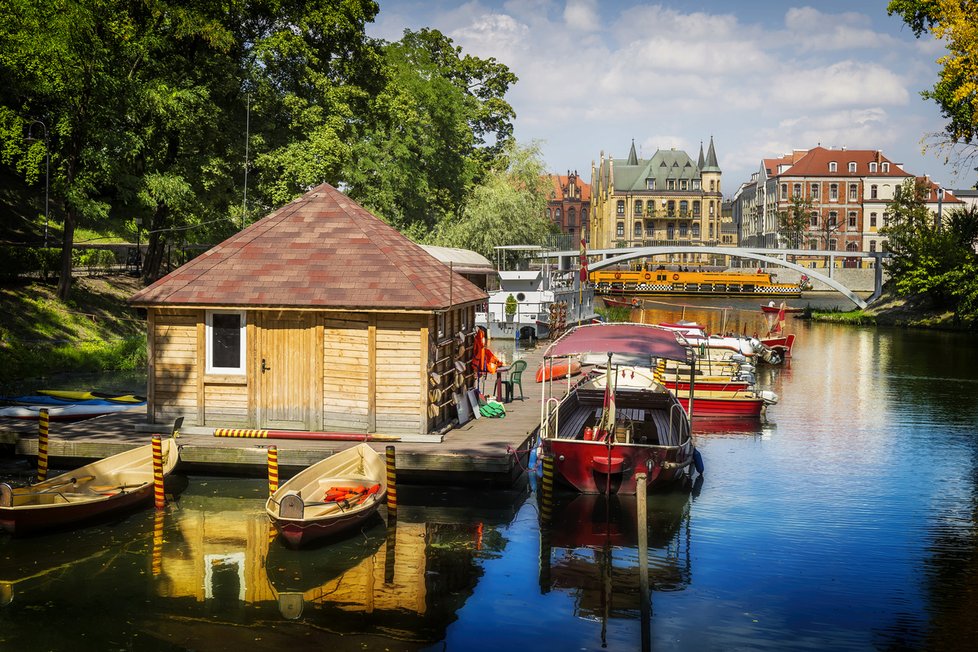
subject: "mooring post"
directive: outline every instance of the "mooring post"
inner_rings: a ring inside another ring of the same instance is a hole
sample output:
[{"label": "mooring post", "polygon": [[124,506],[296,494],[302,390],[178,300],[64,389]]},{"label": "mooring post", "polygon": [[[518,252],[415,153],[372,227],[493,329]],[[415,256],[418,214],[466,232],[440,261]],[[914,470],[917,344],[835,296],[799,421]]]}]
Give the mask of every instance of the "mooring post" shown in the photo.
[{"label": "mooring post", "polygon": [[160,435],[153,435],[152,440],[152,451],[154,482],[154,500],[156,510],[162,510],[165,506],[165,501],[163,467],[162,444]]},{"label": "mooring post", "polygon": [[279,477],[278,462],[277,447],[273,445],[267,448],[267,470],[269,495],[275,494],[279,486]]},{"label": "mooring post", "polygon": [[551,518],[554,488],[553,490],[554,474],[554,461],[552,455],[545,455],[543,459],[543,476],[541,482],[541,494],[540,517],[542,523],[549,523]]},{"label": "mooring post", "polygon": [[46,480],[48,468],[48,450],[49,428],[49,411],[46,407],[39,410],[38,431],[38,448],[37,471],[37,477],[38,483]]},{"label": "mooring post", "polygon": [[164,510],[158,509],[154,511],[154,519],[153,542],[151,564],[151,572],[153,577],[159,576],[162,571],[162,567],[164,534]]},{"label": "mooring post", "polygon": [[387,505],[388,519],[396,519],[397,509],[395,447],[389,444],[385,449],[386,454],[387,486]]},{"label": "mooring post", "polygon": [[651,649],[650,637],[651,601],[648,572],[648,550],[647,492],[647,477],[645,473],[636,473],[635,477],[636,481],[638,548],[640,583],[640,599],[642,650],[645,652]]}]

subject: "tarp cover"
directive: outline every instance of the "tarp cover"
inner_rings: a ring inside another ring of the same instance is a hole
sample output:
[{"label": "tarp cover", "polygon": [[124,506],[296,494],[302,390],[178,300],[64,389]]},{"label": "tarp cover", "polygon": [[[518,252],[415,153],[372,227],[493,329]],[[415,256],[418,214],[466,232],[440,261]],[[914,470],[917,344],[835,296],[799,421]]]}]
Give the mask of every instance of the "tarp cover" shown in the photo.
[{"label": "tarp cover", "polygon": [[545,352],[545,357],[556,357],[576,355],[590,356],[612,353],[618,356],[633,356],[637,358],[662,358],[685,361],[690,357],[686,348],[677,337],[677,333],[651,325],[623,323],[585,325],[574,328],[555,341]]}]

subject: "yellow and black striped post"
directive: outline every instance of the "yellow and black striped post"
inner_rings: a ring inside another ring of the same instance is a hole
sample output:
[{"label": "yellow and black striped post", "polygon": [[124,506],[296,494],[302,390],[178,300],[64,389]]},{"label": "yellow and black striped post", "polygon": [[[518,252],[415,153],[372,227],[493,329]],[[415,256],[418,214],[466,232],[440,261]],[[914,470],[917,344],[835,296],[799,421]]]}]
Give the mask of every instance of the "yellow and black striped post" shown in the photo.
[{"label": "yellow and black striped post", "polygon": [[39,413],[38,428],[38,449],[37,472],[37,481],[40,482],[46,480],[48,469],[48,450],[49,428],[49,412],[47,408],[42,408]]},{"label": "yellow and black striped post", "polygon": [[267,438],[269,431],[264,429],[244,429],[222,428],[217,428],[214,432],[214,437],[228,437],[251,438]]},{"label": "yellow and black striped post", "polygon": [[268,483],[269,495],[275,494],[279,486],[279,478],[277,446],[269,446],[267,450],[267,465]]},{"label": "yellow and black striped post", "polygon": [[395,451],[395,446],[389,445],[385,448],[386,454],[387,488],[387,506],[388,518],[396,519],[397,509],[396,474]]},{"label": "yellow and black striped post", "polygon": [[542,522],[549,523],[551,517],[554,491],[553,485],[554,479],[554,461],[552,455],[546,455],[543,459],[543,476],[541,482],[541,497],[540,514]]},{"label": "yellow and black striped post", "polygon": [[384,582],[389,585],[393,583],[395,578],[396,560],[397,518],[389,518],[387,523],[386,538],[385,563],[385,577]]},{"label": "yellow and black striped post", "polygon": [[156,577],[160,575],[162,570],[164,531],[164,510],[158,509],[154,511],[154,519],[153,542],[151,568],[152,576]]},{"label": "yellow and black striped post", "polygon": [[156,509],[161,510],[165,507],[165,502],[162,447],[160,435],[153,435],[152,440],[153,473],[154,475],[154,501]]}]

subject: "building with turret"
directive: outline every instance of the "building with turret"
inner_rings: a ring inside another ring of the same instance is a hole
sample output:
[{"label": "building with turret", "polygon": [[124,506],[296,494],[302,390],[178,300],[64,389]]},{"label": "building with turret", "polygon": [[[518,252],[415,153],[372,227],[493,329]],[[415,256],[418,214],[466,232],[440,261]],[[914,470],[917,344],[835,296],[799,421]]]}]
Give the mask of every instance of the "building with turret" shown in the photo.
[{"label": "building with turret", "polygon": [[569,172],[565,175],[548,175],[548,181],[550,188],[547,205],[547,216],[560,230],[562,234],[569,236],[570,248],[577,248],[580,238],[587,239],[590,204],[591,189],[590,185],[579,177],[577,171]]},{"label": "building with turret", "polygon": [[627,159],[618,159],[602,154],[598,164],[592,166],[590,244],[593,249],[620,247],[668,245],[721,245],[722,199],[720,170],[712,136],[706,154],[701,143],[697,162],[681,149],[657,150],[650,159],[639,159],[633,141]]}]

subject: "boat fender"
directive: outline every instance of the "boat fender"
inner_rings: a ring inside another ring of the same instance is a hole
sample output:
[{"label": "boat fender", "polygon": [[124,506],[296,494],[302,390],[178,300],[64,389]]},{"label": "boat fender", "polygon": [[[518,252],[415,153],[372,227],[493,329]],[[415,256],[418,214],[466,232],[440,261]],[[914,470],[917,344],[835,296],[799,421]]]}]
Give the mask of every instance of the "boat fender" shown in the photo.
[{"label": "boat fender", "polygon": [[698,449],[694,448],[693,451],[693,461],[694,467],[699,474],[703,476],[704,470],[704,465],[703,461],[702,456]]},{"label": "boat fender", "polygon": [[621,277],[621,273],[620,272],[616,272],[615,274],[615,278],[618,279],[622,278]]},{"label": "boat fender", "polygon": [[644,275],[644,279],[646,280],[650,280],[651,278],[651,274],[649,273],[645,273]]},{"label": "boat fender", "polygon": [[680,277],[679,274],[673,274],[673,279],[674,281],[678,281]]},{"label": "boat fender", "polygon": [[592,427],[589,426],[584,428],[583,433],[583,439],[586,441],[592,441],[594,438],[594,432]]}]

